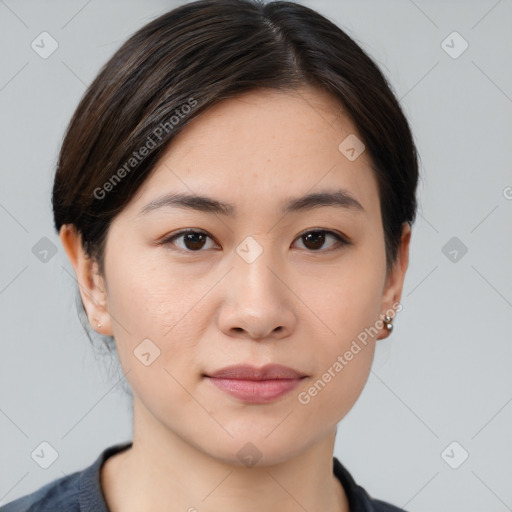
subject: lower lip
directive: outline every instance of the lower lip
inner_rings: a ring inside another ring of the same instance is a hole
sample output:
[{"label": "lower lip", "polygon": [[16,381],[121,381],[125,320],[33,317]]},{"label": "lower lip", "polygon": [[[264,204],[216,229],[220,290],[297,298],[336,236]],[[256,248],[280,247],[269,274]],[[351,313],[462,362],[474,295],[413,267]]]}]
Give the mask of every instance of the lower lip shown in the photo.
[{"label": "lower lip", "polygon": [[292,379],[260,380],[243,380],[235,379],[215,378],[207,377],[216,387],[230,395],[248,403],[263,404],[271,402],[285,395],[294,389],[301,382],[302,378]]}]

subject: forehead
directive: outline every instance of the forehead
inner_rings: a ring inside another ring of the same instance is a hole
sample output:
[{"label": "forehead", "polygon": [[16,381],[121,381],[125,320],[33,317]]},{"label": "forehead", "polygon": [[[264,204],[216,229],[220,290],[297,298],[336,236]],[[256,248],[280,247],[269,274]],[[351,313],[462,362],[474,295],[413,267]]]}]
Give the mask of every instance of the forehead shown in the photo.
[{"label": "forehead", "polygon": [[195,118],[173,139],[153,171],[129,206],[134,210],[162,193],[173,191],[205,194],[237,205],[237,212],[246,206],[249,213],[257,206],[277,206],[282,199],[313,192],[317,189],[342,188],[349,190],[370,214],[378,213],[378,188],[369,156],[365,150],[354,160],[349,160],[340,149],[340,144],[355,137],[362,139],[340,103],[330,94],[312,87],[303,87],[295,91],[254,90],[237,97],[221,101]]}]

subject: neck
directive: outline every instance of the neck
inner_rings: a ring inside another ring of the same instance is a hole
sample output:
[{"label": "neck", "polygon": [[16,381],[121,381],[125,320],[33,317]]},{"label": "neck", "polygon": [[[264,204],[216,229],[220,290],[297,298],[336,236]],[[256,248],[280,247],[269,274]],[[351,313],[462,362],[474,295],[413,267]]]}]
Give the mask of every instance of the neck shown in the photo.
[{"label": "neck", "polygon": [[143,510],[174,512],[211,512],[221,510],[243,512],[261,511],[274,512],[288,512],[300,510],[322,510],[326,512],[349,512],[348,503],[342,485],[333,474],[332,460],[335,432],[295,456],[271,465],[246,467],[218,459],[191,445],[168,429],[149,414],[134,397],[134,427],[133,444],[131,448],[108,459],[102,470],[102,486],[110,512],[127,512]]}]

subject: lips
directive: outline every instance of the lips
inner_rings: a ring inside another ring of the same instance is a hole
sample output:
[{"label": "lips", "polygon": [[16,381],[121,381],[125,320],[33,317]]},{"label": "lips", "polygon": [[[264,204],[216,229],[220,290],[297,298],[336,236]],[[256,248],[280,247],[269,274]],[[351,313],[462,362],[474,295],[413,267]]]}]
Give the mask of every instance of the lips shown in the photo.
[{"label": "lips", "polygon": [[244,402],[252,404],[264,404],[272,402],[285,395],[299,385],[301,381],[306,375],[291,368],[280,365],[273,364],[258,368],[247,365],[229,366],[206,375],[207,380],[216,386],[216,388]]},{"label": "lips", "polygon": [[282,365],[270,364],[260,368],[253,367],[249,365],[239,365],[226,367],[207,375],[208,377],[215,378],[231,379],[260,381],[263,380],[290,379],[299,379],[307,375],[290,368]]}]

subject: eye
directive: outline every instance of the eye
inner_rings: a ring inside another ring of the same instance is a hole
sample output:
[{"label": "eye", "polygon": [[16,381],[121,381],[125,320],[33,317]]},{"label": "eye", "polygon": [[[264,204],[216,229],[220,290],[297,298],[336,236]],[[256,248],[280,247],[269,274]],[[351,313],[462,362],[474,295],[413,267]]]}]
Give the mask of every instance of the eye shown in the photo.
[{"label": "eye", "polygon": [[[189,252],[200,252],[206,245],[207,239],[213,240],[207,233],[202,231],[189,229],[181,231],[169,237],[162,241],[163,245],[171,244],[178,245],[178,249]],[[182,239],[184,245],[175,244],[175,240]],[[213,247],[205,247],[209,249]]]},{"label": "eye", "polygon": [[[329,230],[319,229],[315,229],[303,233],[295,240],[302,240],[305,248],[312,252],[325,252],[351,244],[351,242],[337,233]],[[208,239],[213,243],[213,239],[206,232],[199,230],[187,229],[174,234],[168,237],[162,241],[162,245],[175,245],[177,249],[186,252],[201,252],[202,249],[211,249],[216,247],[208,246]],[[328,249],[322,251],[320,250],[324,245],[329,237],[335,240]],[[181,245],[175,242],[181,239]]]},{"label": "eye", "polygon": [[326,252],[347,245],[352,245],[349,241],[337,233],[332,231],[320,229],[316,229],[314,230],[310,230],[302,234],[297,240],[303,240],[303,245],[312,251],[319,251],[325,243],[326,239],[330,237],[334,239],[335,243],[331,245],[329,249],[319,252]]}]

